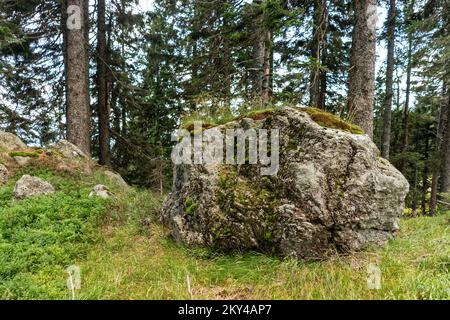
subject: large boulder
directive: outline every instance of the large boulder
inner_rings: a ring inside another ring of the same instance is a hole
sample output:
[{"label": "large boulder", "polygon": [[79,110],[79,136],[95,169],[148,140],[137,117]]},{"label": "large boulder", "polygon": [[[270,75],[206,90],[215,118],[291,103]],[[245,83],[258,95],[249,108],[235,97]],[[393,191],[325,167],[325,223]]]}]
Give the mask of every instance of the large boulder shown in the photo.
[{"label": "large boulder", "polygon": [[206,246],[226,251],[235,250],[256,250],[284,257],[289,256],[305,259],[322,259],[335,252],[345,252],[359,250],[371,245],[383,245],[394,236],[398,226],[398,219],[404,208],[404,202],[409,186],[402,174],[386,160],[380,157],[378,149],[368,136],[361,133],[359,129],[325,113],[312,109],[286,107],[281,109],[257,113],[209,130],[224,132],[226,128],[258,128],[279,130],[279,168],[275,175],[260,175],[261,164],[226,165],[220,163],[175,165],[173,189],[163,206],[161,220],[169,227],[174,238],[192,246]]},{"label": "large boulder", "polygon": [[16,199],[24,199],[33,196],[49,194],[54,193],[55,191],[54,187],[48,182],[40,178],[28,175],[24,175],[16,182],[13,194]]},{"label": "large boulder", "polygon": [[17,136],[13,134],[8,132],[0,131],[0,150],[4,149],[5,150],[9,150],[22,149],[27,147]]}]

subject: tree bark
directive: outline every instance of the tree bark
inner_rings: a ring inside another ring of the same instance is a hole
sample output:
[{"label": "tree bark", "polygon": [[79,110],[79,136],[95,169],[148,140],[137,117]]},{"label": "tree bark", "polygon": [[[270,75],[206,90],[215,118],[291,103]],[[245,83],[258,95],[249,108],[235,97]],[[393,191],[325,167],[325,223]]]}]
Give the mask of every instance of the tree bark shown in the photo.
[{"label": "tree bark", "polygon": [[[406,83],[405,102],[403,114],[403,135],[404,133],[402,144],[402,152],[406,152],[408,148],[409,138],[409,108],[411,85],[412,58],[412,50],[413,40],[412,31],[408,29],[408,40],[407,63],[407,74]],[[408,9],[407,15],[408,19],[408,25],[410,25],[414,8],[415,2],[416,1],[412,0]]]},{"label": "tree bark", "polygon": [[389,159],[390,148],[391,132],[391,115],[393,95],[393,82],[394,60],[395,38],[396,10],[396,4],[395,0],[390,0],[390,3],[388,15],[388,28],[387,32],[388,42],[387,65],[386,76],[386,95],[384,103],[384,111],[383,134],[383,139],[382,143],[381,154],[385,159]]},{"label": "tree bark", "polygon": [[[322,89],[323,82],[327,78],[322,76],[323,72],[319,69],[319,62],[321,66],[326,60],[326,34],[328,18],[327,4],[326,0],[314,0],[313,12],[313,29],[312,31],[313,35],[310,46],[310,55],[313,60],[314,66],[311,70],[310,81],[310,99],[309,104],[310,106],[319,107],[321,106],[321,101],[323,98],[324,92]],[[325,83],[324,87],[326,87]]]},{"label": "tree bark", "polygon": [[107,65],[108,57],[106,41],[106,32],[105,9],[105,0],[98,0],[98,6],[97,10],[98,15],[97,45],[97,79],[98,101],[99,132],[99,163],[102,165],[111,165],[110,146],[109,121],[109,110],[107,102],[108,95],[107,88]]},{"label": "tree bark", "polygon": [[266,16],[263,9],[266,0],[253,0],[254,8],[254,27],[255,31],[253,39],[253,51],[252,55],[253,65],[252,71],[253,87],[253,97],[260,99],[264,103],[269,102],[271,95],[271,57],[272,35],[267,25]]},{"label": "tree bark", "polygon": [[441,173],[441,182],[439,191],[442,193],[450,192],[450,88],[447,86],[447,117],[445,132],[442,149],[443,155],[443,163]]},{"label": "tree bark", "polygon": [[426,196],[428,189],[429,186],[428,181],[429,170],[428,169],[429,149],[429,138],[428,134],[425,134],[425,144],[424,157],[425,159],[424,166],[422,174],[422,196],[421,203],[422,215],[426,215],[427,214],[426,209],[426,205],[427,201],[426,200]]},{"label": "tree bark", "polygon": [[[224,106],[227,110],[231,111],[232,89],[232,75],[233,71],[232,67],[233,65],[232,58],[232,54],[230,44],[230,39],[226,36],[222,36],[223,46],[223,78],[224,80],[222,94],[223,92]],[[220,10],[218,13],[219,16],[218,19],[222,18],[222,28],[228,31],[229,25],[229,20],[224,13],[224,9],[230,5],[229,0],[223,0],[220,4]]]},{"label": "tree bark", "polygon": [[272,56],[273,52],[272,47],[272,32],[269,30],[264,30],[265,34],[265,46],[264,55],[263,76],[262,99],[263,102],[266,103],[270,101],[272,96],[272,64],[273,60]]},{"label": "tree bark", "polygon": [[[325,70],[321,70],[319,78],[320,82],[320,87],[319,98],[318,107],[324,109],[326,109],[326,105],[327,85],[327,71]],[[321,64],[322,66],[326,66],[328,61],[327,42],[326,35],[324,35],[324,39],[322,45],[322,49]]]},{"label": "tree bark", "polygon": [[431,187],[430,204],[430,209],[429,214],[434,215],[436,207],[438,184],[439,178],[445,155],[443,152],[443,136],[445,128],[445,124],[448,112],[447,105],[446,87],[444,82],[443,85],[439,116],[438,121],[438,125],[436,137],[436,162],[433,166],[432,181]]},{"label": "tree bark", "polygon": [[375,79],[376,26],[376,11],[377,5],[376,0],[354,0],[355,16],[355,23],[352,35],[351,66],[349,77],[348,108],[351,120],[362,128],[369,137],[373,139],[373,111],[374,101]]},{"label": "tree bark", "polygon": [[65,67],[67,98],[66,120],[67,124],[67,140],[76,145],[84,152],[90,156],[90,115],[89,96],[88,73],[88,57],[87,53],[88,47],[88,42],[86,28],[87,23],[86,18],[86,7],[89,1],[83,0],[66,0],[65,5],[65,11],[68,16],[63,26],[64,30],[66,34],[65,38],[66,42],[64,46],[66,50],[65,55]]}]

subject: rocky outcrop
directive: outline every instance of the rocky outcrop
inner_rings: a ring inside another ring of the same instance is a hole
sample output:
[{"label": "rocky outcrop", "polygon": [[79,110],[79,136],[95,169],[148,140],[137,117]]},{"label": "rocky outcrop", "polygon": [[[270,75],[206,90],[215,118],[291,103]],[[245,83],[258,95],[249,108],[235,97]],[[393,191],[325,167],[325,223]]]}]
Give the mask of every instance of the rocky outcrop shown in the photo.
[{"label": "rocky outcrop", "polygon": [[28,175],[24,175],[16,182],[13,194],[16,199],[24,199],[33,196],[49,194],[54,193],[55,191],[54,187],[48,182],[37,177],[32,176]]},{"label": "rocky outcrop", "polygon": [[95,185],[89,195],[89,197],[100,197],[106,199],[112,197],[112,195],[113,195],[105,185],[97,184],[99,185]]},{"label": "rocky outcrop", "polygon": [[215,163],[190,165],[180,164],[175,166],[173,189],[163,207],[161,219],[170,229],[173,237],[190,245],[208,246],[220,250],[256,250],[280,256],[292,256],[304,259],[322,259],[335,252],[359,250],[371,245],[383,245],[394,236],[398,228],[398,219],[404,207],[404,202],[409,186],[403,175],[386,160],[380,157],[378,149],[366,134],[358,134],[360,129],[347,124],[333,116],[316,110],[287,107],[239,119],[214,129],[223,132],[228,128],[279,129],[279,168],[275,175],[261,176],[261,163],[239,165]]},{"label": "rocky outcrop", "polygon": [[0,131],[0,151],[1,149],[8,150],[12,150],[26,148],[26,145],[15,135],[11,133]]}]

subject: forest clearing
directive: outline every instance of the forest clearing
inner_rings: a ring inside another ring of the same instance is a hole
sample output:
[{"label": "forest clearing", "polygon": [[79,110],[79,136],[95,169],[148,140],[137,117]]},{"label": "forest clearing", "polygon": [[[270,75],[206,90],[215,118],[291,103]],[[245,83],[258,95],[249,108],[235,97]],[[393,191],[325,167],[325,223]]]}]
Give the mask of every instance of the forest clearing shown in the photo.
[{"label": "forest clearing", "polygon": [[450,4],[449,0],[73,0],[0,0],[0,300],[373,300],[450,300]]}]

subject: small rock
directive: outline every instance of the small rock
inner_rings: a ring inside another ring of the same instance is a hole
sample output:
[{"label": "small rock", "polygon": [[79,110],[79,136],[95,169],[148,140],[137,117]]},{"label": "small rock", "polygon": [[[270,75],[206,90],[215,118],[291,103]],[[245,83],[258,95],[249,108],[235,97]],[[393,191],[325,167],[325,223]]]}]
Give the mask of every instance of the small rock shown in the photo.
[{"label": "small rock", "polygon": [[24,175],[17,181],[14,189],[13,194],[16,199],[24,199],[32,196],[48,194],[54,193],[55,191],[54,187],[50,183],[39,178],[28,175]]},{"label": "small rock", "polygon": [[82,151],[75,145],[71,143],[66,140],[62,140],[55,144],[50,147],[49,153],[53,155],[59,156],[61,162],[65,164],[65,169],[72,171],[80,169],[87,174],[92,174],[93,170],[93,162],[89,156]]},{"label": "small rock", "polygon": [[1,186],[7,183],[9,177],[9,173],[6,167],[2,164],[0,164],[0,186]]},{"label": "small rock", "polygon": [[0,131],[0,149],[12,150],[17,149],[22,149],[27,147],[17,136],[11,133]]},{"label": "small rock", "polygon": [[111,197],[112,195],[112,194],[105,185],[103,185],[99,184],[99,185],[94,186],[92,190],[89,195],[89,197],[93,197],[95,196],[100,197],[106,199]]},{"label": "small rock", "polygon": [[19,166],[24,166],[28,164],[31,160],[32,159],[31,157],[15,156],[14,159]]},{"label": "small rock", "polygon": [[107,170],[103,172],[107,178],[121,187],[122,187],[128,190],[129,186],[126,182],[121,176],[120,174]]}]

